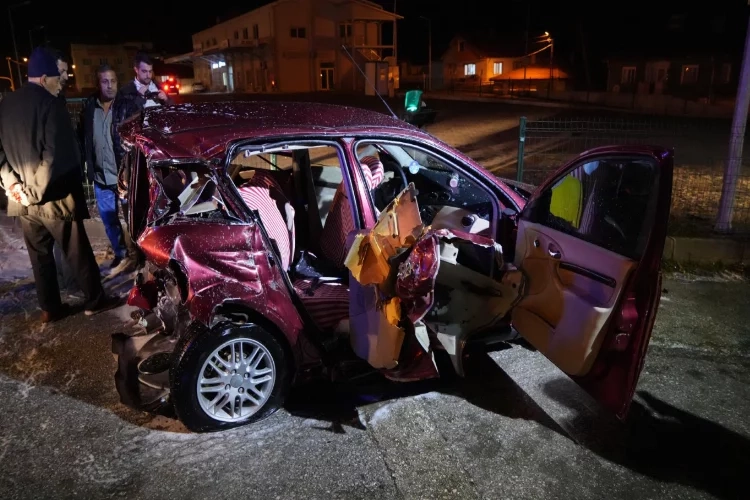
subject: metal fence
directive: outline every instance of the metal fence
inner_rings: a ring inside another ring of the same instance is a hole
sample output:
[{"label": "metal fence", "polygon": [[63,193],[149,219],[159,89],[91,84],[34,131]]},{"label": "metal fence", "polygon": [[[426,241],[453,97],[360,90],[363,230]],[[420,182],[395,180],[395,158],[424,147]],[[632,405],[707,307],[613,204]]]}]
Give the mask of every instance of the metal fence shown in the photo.
[{"label": "metal fence", "polygon": [[[70,98],[66,100],[67,108],[69,112],[73,128],[76,131],[79,125],[80,117],[85,102],[85,98]],[[95,197],[93,184],[91,184],[87,181],[84,181],[84,190],[87,202],[90,206],[95,204]],[[88,168],[88,166],[84,164],[84,169]]]},{"label": "metal fence", "polygon": [[[723,185],[724,169],[728,152],[730,128],[725,122],[710,120],[668,119],[623,119],[604,116],[581,118],[562,118],[531,121],[522,116],[519,125],[518,156],[516,181],[537,185],[555,170],[584,151],[598,146],[626,144],[656,145],[675,149],[675,163],[670,224],[671,234],[700,236],[711,234],[715,225]],[[734,236],[750,237],[750,157],[743,162],[736,181],[731,232]]]}]

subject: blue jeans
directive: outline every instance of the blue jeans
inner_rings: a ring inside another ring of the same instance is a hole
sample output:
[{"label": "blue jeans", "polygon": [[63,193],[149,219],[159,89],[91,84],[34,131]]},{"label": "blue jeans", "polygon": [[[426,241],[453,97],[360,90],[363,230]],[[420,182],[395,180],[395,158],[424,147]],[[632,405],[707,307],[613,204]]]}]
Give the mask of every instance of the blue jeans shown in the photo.
[{"label": "blue jeans", "polygon": [[128,254],[124,232],[118,215],[119,199],[115,187],[105,187],[94,183],[95,193],[98,208],[107,236],[110,241],[113,251],[116,257],[123,258]]}]

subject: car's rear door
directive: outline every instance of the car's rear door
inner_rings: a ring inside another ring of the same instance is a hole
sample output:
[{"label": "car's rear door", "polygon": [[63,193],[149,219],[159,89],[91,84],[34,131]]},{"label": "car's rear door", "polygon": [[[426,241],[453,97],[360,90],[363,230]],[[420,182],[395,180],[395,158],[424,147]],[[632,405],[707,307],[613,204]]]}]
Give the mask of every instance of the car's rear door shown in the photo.
[{"label": "car's rear door", "polygon": [[534,192],[519,217],[515,262],[525,275],[524,296],[512,311],[513,324],[520,334],[603,405],[621,418],[627,413],[643,363],[660,297],[660,267],[671,200],[673,153],[659,148],[609,147],[586,153],[555,174]]}]

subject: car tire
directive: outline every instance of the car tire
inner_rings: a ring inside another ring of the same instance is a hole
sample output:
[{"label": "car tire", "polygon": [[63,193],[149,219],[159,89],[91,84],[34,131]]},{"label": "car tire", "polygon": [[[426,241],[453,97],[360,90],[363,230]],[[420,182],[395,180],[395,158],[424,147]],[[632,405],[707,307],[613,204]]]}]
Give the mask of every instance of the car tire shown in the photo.
[{"label": "car tire", "polygon": [[[193,329],[176,347],[170,371],[171,396],[177,416],[188,429],[194,432],[210,432],[228,429],[255,422],[271,415],[282,406],[291,384],[293,370],[288,352],[276,337],[260,326],[224,324],[211,330]],[[243,347],[241,357],[250,351],[243,359],[248,361],[251,355],[262,356],[257,373],[271,369],[272,380],[255,386],[252,380],[262,380],[268,377],[266,373],[253,379],[255,373],[243,361],[229,366],[231,352],[235,352],[235,360],[238,360],[238,346]],[[223,373],[218,373],[214,366],[221,368]],[[216,360],[218,356],[224,361],[225,365]],[[199,379],[204,390],[199,391]],[[256,402],[242,400],[252,398]],[[209,382],[218,379],[222,382]],[[241,414],[247,411],[247,417]]]}]

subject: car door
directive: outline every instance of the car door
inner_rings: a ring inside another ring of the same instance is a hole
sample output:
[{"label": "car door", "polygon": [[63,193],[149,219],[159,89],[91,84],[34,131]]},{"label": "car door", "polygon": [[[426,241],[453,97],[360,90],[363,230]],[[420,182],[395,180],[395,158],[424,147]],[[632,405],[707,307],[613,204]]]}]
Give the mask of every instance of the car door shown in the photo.
[{"label": "car door", "polygon": [[606,408],[621,418],[627,413],[641,370],[659,302],[661,277],[660,268],[671,200],[673,152],[661,149],[631,148],[600,148],[583,155],[554,175],[534,192],[519,216],[514,263],[523,272],[525,284],[521,298],[511,311],[512,322],[517,331],[539,351],[586,390]]}]

